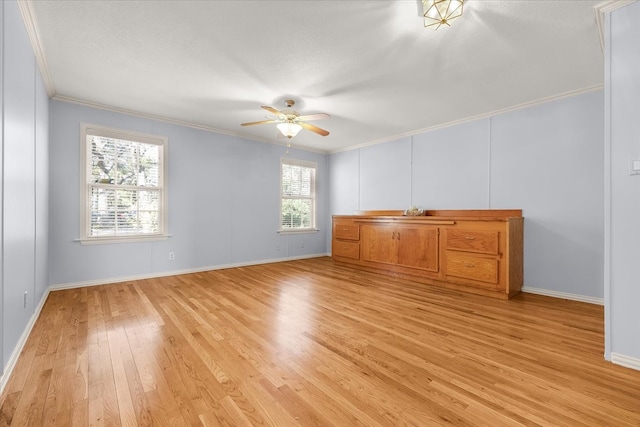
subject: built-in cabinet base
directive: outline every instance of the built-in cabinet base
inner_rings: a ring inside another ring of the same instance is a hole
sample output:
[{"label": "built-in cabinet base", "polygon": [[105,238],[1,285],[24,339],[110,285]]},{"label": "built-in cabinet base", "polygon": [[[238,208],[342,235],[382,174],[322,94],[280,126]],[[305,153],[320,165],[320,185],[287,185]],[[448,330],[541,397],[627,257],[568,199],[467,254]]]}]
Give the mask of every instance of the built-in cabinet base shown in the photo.
[{"label": "built-in cabinet base", "polygon": [[354,264],[366,269],[390,274],[433,285],[499,298],[509,298],[521,291],[523,275],[523,220],[521,210],[449,210],[445,211],[427,211],[425,216],[403,216],[401,211],[369,211],[347,216],[333,215],[332,257],[337,261]]}]

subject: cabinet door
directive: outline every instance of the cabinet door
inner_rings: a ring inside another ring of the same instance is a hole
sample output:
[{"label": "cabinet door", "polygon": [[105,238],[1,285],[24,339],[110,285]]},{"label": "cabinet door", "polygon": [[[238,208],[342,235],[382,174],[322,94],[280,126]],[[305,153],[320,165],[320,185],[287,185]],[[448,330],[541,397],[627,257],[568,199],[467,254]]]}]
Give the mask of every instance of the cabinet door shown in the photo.
[{"label": "cabinet door", "polygon": [[438,227],[433,227],[421,226],[417,227],[411,226],[402,226],[397,228],[397,233],[395,237],[397,248],[397,264],[400,265],[435,272],[439,269],[438,253],[439,255],[439,231]]},{"label": "cabinet door", "polygon": [[396,229],[393,225],[387,224],[367,224],[361,226],[361,259],[367,261],[391,264],[395,264],[396,260],[396,242],[395,237],[396,233]]}]

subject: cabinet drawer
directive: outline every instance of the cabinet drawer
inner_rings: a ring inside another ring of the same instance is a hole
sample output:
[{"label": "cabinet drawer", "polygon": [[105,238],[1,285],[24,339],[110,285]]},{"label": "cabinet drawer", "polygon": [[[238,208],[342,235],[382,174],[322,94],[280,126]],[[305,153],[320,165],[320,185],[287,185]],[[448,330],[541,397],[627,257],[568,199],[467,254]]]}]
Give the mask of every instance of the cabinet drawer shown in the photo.
[{"label": "cabinet drawer", "polygon": [[490,254],[498,254],[499,242],[499,231],[477,231],[452,229],[447,231],[447,249]]},{"label": "cabinet drawer", "polygon": [[357,240],[360,238],[359,233],[359,225],[351,223],[344,224],[336,223],[334,227],[334,237],[338,239]]},{"label": "cabinet drawer", "polygon": [[498,260],[478,257],[449,252],[446,256],[446,272],[447,276],[451,276],[480,281],[494,284],[498,284]]},{"label": "cabinet drawer", "polygon": [[333,248],[333,256],[355,259],[359,259],[359,242],[334,241]]}]

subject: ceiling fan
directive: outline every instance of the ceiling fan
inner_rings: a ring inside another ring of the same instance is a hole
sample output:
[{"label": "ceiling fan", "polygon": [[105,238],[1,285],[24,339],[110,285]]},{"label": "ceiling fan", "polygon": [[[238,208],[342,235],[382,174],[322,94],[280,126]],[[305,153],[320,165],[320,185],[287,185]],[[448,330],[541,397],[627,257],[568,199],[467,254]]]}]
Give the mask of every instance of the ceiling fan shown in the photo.
[{"label": "ceiling fan", "polygon": [[275,116],[273,119],[246,123],[242,123],[241,126],[249,126],[261,124],[278,123],[277,127],[284,136],[290,139],[296,136],[302,128],[309,130],[323,136],[329,135],[328,131],[308,123],[306,121],[318,120],[330,118],[328,114],[324,113],[320,113],[308,115],[301,115],[292,109],[295,103],[294,100],[288,99],[284,101],[287,109],[280,111],[275,108],[268,106],[261,107]]}]

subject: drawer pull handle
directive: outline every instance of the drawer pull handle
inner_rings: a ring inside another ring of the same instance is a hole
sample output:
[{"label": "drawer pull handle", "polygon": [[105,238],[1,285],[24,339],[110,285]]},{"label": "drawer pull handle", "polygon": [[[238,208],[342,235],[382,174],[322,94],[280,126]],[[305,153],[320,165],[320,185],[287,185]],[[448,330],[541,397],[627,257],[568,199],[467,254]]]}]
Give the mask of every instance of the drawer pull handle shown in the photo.
[{"label": "drawer pull handle", "polygon": [[471,263],[464,263],[464,266],[468,268],[472,268],[475,267],[475,264]]},{"label": "drawer pull handle", "polygon": [[465,236],[465,239],[470,240],[475,240],[475,237],[471,236]]},{"label": "drawer pull handle", "polygon": [[348,231],[348,229],[347,228],[343,228],[343,231]]},{"label": "drawer pull handle", "polygon": [[400,240],[400,234],[398,231],[397,236],[397,240]]},{"label": "drawer pull handle", "polygon": [[392,235],[392,240],[395,239],[396,235],[396,232],[393,232]]}]

